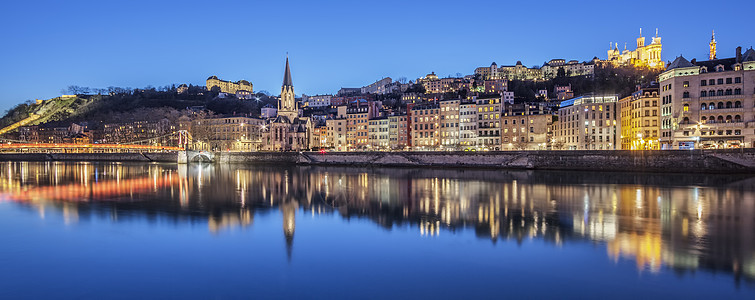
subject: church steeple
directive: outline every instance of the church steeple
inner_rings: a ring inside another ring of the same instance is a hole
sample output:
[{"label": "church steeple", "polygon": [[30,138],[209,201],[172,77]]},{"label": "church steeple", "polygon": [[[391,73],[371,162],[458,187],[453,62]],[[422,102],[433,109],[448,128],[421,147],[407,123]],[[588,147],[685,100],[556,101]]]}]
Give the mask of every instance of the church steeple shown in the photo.
[{"label": "church steeple", "polygon": [[295,97],[294,88],[292,82],[288,56],[287,55],[286,60],[284,79],[281,90],[278,107],[278,116],[284,116],[292,121],[299,116],[298,108],[295,101]]},{"label": "church steeple", "polygon": [[286,58],[285,73],[283,82],[283,86],[293,86],[291,76],[289,64],[288,54]]},{"label": "church steeple", "polygon": [[710,51],[709,56],[709,60],[715,60],[716,58],[716,47],[715,32],[713,29],[712,33],[711,42],[709,43]]}]

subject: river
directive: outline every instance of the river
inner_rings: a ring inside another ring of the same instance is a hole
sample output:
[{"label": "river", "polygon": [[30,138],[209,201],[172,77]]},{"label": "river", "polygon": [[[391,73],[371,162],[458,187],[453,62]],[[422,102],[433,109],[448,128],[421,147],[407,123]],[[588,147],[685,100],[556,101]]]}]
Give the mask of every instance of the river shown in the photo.
[{"label": "river", "polygon": [[634,299],[639,297],[708,298],[755,298],[755,177],[744,175],[664,174],[389,168],[359,168],[281,165],[265,166],[237,165],[117,163],[1,162],[0,175],[0,299],[73,298],[221,298],[429,298],[444,299],[477,298],[567,298]]}]

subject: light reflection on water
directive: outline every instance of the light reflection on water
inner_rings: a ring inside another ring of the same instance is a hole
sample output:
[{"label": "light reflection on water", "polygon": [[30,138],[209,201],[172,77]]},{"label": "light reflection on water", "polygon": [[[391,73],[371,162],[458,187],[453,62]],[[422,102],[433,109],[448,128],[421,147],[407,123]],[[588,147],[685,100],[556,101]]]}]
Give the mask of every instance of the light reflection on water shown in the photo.
[{"label": "light reflection on water", "polygon": [[[585,241],[601,246],[602,256],[593,260],[609,260],[618,265],[623,260],[632,261],[638,274],[671,272],[681,274],[698,272],[725,273],[733,290],[752,292],[755,279],[755,179],[745,176],[662,175],[607,173],[393,169],[330,168],[320,167],[132,164],[108,163],[47,163],[12,162],[0,164],[0,201],[15,207],[32,207],[40,219],[57,213],[68,226],[103,215],[111,223],[157,218],[180,224],[201,224],[214,236],[253,226],[258,215],[276,214],[281,218],[280,229],[285,241],[285,256],[289,264],[299,251],[294,245],[298,218],[337,215],[343,220],[366,220],[379,228],[406,230],[418,238],[452,239],[470,230],[476,237],[476,245],[482,242],[522,244],[532,240],[543,241],[555,250]],[[557,272],[574,272],[570,270],[553,270]],[[378,252],[382,249],[371,249],[367,252]]]}]

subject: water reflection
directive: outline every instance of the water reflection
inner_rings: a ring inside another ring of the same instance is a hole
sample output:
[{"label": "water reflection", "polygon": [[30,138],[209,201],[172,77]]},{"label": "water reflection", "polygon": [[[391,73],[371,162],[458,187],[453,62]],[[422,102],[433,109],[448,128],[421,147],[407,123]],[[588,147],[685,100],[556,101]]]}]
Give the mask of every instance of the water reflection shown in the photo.
[{"label": "water reflection", "polygon": [[297,214],[338,214],[344,219],[358,218],[367,219],[384,228],[406,227],[417,232],[418,236],[435,236],[452,233],[461,228],[472,228],[479,238],[520,243],[527,239],[541,239],[559,247],[568,247],[568,243],[587,240],[604,245],[611,260],[630,259],[635,261],[639,272],[658,272],[666,266],[679,273],[700,270],[729,272],[736,280],[755,281],[755,201],[754,178],[746,176],[656,175],[611,173],[602,174],[558,172],[393,169],[330,168],[318,167],[176,165],[100,163],[45,163],[13,162],[0,164],[0,199],[35,208],[42,219],[49,210],[61,213],[67,225],[94,216],[108,216],[113,222],[134,218],[165,218],[178,222],[205,223],[209,231],[219,234],[228,229],[253,226],[255,214],[267,212],[280,213],[288,258],[293,256]]}]

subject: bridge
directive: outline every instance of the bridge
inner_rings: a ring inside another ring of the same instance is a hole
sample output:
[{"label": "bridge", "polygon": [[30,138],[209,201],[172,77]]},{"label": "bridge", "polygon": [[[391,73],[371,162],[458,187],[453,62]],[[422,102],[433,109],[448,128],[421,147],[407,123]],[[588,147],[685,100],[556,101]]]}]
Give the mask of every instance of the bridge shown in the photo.
[{"label": "bridge", "polygon": [[[0,137],[0,153],[31,154],[43,154],[52,155],[56,154],[75,155],[85,155],[80,158],[86,160],[91,159],[85,154],[102,153],[113,153],[114,155],[120,153],[138,153],[143,155],[146,153],[177,153],[177,163],[204,162],[215,162],[215,152],[189,149],[191,136],[188,131],[182,130],[167,134],[146,139],[124,143],[34,143],[27,141],[9,139]],[[167,138],[173,138],[174,145],[162,145],[159,141]]]},{"label": "bridge", "polygon": [[5,143],[0,145],[0,152],[42,153],[111,153],[134,152],[157,151],[181,151],[186,149],[182,147],[146,145],[118,144],[100,144],[52,143]]}]

